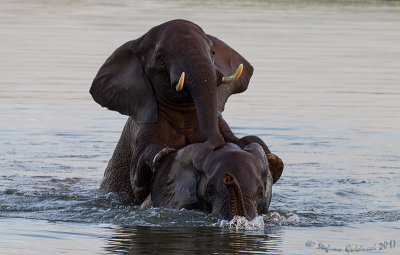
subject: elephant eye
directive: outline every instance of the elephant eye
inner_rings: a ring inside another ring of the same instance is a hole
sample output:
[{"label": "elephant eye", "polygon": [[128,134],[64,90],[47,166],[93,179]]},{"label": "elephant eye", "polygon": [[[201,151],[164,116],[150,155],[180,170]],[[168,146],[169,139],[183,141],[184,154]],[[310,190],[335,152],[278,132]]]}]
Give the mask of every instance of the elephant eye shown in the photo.
[{"label": "elephant eye", "polygon": [[163,63],[165,60],[164,56],[160,53],[157,53],[156,58],[157,60]]},{"label": "elephant eye", "polygon": [[214,58],[215,54],[215,51],[213,50],[211,50],[211,59],[214,64],[215,62]]}]

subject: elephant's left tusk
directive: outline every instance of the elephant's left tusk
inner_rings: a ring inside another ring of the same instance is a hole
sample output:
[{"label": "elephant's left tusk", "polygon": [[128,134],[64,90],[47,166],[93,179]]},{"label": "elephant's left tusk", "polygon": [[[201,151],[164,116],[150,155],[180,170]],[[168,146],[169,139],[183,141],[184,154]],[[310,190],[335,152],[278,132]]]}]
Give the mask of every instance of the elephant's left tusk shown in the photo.
[{"label": "elephant's left tusk", "polygon": [[227,84],[233,82],[234,82],[241,76],[243,69],[243,64],[240,64],[235,73],[232,75],[228,77],[223,77],[222,80],[222,84]]},{"label": "elephant's left tusk", "polygon": [[181,91],[183,87],[184,83],[185,76],[185,72],[183,72],[180,78],[178,84],[177,82],[176,89],[177,91]]}]

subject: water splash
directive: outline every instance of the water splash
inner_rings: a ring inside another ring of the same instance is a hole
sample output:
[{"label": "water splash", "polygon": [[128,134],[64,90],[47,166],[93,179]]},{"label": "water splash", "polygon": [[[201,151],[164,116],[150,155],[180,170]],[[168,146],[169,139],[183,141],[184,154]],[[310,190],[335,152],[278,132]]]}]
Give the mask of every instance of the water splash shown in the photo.
[{"label": "water splash", "polygon": [[232,220],[229,223],[229,225],[230,229],[243,230],[257,231],[258,230],[264,230],[264,220],[262,216],[258,216],[253,219],[254,220],[248,221],[245,217],[241,216],[234,216]]}]

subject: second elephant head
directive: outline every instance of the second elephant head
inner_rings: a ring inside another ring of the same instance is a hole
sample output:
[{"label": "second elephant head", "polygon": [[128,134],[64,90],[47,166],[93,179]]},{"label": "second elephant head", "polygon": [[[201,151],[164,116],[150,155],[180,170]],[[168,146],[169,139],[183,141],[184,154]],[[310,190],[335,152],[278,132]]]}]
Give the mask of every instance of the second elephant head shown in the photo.
[{"label": "second elephant head", "polygon": [[[253,67],[238,53],[216,37],[207,34],[198,26],[191,22],[183,20],[173,20],[155,27],[138,39],[127,42],[118,48],[107,60],[100,69],[92,84],[90,91],[95,101],[102,106],[130,116],[138,123],[155,123],[158,119],[158,106],[161,104],[181,110],[185,107],[196,107],[198,122],[203,138],[218,147],[224,143],[218,127],[218,113],[223,111],[227,99],[231,94],[243,92],[247,87],[253,72]],[[243,74],[239,77],[241,69],[237,68],[243,63]],[[234,77],[228,77],[235,73]]]},{"label": "second elephant head", "polygon": [[271,172],[266,154],[261,146],[256,143],[249,144],[243,149],[234,144],[228,143],[223,147],[213,151],[211,147],[205,143],[198,143],[189,145],[177,151],[168,154],[162,158],[158,157],[154,158],[152,167],[154,172],[152,180],[151,195],[142,206],[146,207],[150,205],[159,207],[198,209],[221,216],[226,219],[230,219],[234,216],[244,216],[250,219],[267,212],[271,199],[273,182],[278,180],[272,178],[277,175]]}]

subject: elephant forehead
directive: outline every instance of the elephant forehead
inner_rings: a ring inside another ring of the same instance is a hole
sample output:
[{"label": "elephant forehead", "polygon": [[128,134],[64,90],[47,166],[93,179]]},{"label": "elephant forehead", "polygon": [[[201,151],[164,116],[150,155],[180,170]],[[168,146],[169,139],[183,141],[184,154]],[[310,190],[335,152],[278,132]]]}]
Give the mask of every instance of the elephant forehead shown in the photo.
[{"label": "elephant forehead", "polygon": [[176,33],[188,33],[195,32],[199,33],[204,34],[204,32],[201,27],[194,23],[186,20],[172,20],[161,25],[166,33],[170,35]]},{"label": "elephant forehead", "polygon": [[246,161],[251,158],[251,154],[246,151],[242,150],[238,145],[230,143],[227,143],[222,147],[217,150],[212,151],[212,152],[207,155],[205,161],[205,165],[210,166],[214,166],[217,164],[230,164],[243,161]]},{"label": "elephant forehead", "polygon": [[177,50],[178,49],[182,50],[182,46],[189,45],[206,46],[212,43],[210,39],[206,35],[202,29],[196,25],[192,23],[186,23],[178,26],[173,23],[164,28],[161,34],[159,42],[157,45],[158,49],[164,47],[169,50],[173,49]]},{"label": "elephant forehead", "polygon": [[261,175],[262,167],[256,156],[244,151],[230,151],[225,153],[216,155],[213,157],[209,157],[206,162],[205,169],[210,177],[215,178],[223,178],[225,172],[229,172],[233,175],[238,179],[245,179]]}]

